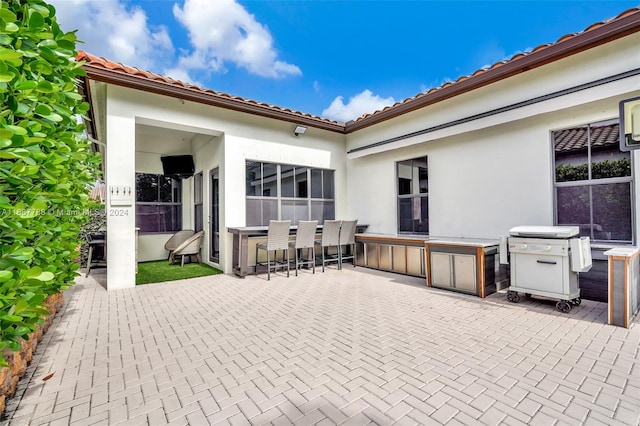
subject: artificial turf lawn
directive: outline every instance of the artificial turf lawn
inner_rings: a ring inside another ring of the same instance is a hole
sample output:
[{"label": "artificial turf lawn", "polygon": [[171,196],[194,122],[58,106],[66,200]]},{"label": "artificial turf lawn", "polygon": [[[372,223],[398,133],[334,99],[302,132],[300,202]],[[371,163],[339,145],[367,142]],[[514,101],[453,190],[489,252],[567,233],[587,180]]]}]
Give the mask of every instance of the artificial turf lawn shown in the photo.
[{"label": "artificial turf lawn", "polygon": [[205,264],[195,263],[189,263],[181,267],[179,261],[172,265],[166,260],[160,261],[138,263],[138,272],[136,276],[136,284],[144,284],[185,279],[218,274],[222,271]]}]

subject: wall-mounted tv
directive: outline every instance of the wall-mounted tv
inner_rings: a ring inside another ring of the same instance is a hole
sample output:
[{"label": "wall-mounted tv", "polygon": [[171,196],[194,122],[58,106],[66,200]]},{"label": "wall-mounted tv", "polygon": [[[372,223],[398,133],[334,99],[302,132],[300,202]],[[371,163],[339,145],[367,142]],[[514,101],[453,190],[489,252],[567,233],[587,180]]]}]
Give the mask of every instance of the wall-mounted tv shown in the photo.
[{"label": "wall-mounted tv", "polygon": [[165,176],[170,176],[176,178],[187,178],[194,175],[195,169],[193,158],[191,155],[178,155],[174,156],[168,156],[160,157],[163,165],[163,171]]}]

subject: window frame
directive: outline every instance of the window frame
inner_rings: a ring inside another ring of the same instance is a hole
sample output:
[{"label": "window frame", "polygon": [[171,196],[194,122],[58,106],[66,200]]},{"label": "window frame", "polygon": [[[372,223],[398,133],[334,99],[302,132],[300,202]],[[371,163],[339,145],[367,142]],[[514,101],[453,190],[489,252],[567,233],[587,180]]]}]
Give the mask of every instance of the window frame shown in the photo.
[{"label": "window frame", "polygon": [[[318,220],[320,225],[325,220],[330,220],[335,219],[335,170],[288,163],[276,163],[258,160],[246,159],[245,164],[245,210],[246,208],[245,220],[246,226],[265,226],[263,212],[260,213],[261,221],[262,225],[249,224],[248,219],[249,215],[247,205],[249,200],[273,201],[276,205],[277,217],[273,220],[282,220],[283,216],[283,207],[287,202],[294,203],[304,203],[307,213],[305,218],[292,218],[292,224],[297,223],[297,220],[313,220],[313,205],[318,203],[324,206],[332,204],[332,211],[330,217],[324,217]],[[247,195],[247,175],[246,171],[248,163],[260,163],[260,173],[261,185],[260,192],[264,194],[264,189],[262,186],[264,182],[264,165],[276,165],[276,194],[275,195]],[[282,170],[283,166],[287,168],[292,167],[293,175],[293,196],[283,196],[282,191],[283,181]],[[321,171],[321,198],[312,196],[312,175],[313,171]],[[306,197],[297,196],[299,192],[296,168],[305,169],[305,178],[300,181],[306,181]],[[330,192],[334,198],[325,198],[325,180],[324,175],[325,171],[331,172],[331,179],[333,187]],[[323,207],[323,214],[325,210]]]},{"label": "window frame", "polygon": [[[428,155],[421,156],[395,161],[395,181],[396,203],[396,227],[398,234],[409,235],[429,235],[429,224],[427,223],[427,231],[416,231],[414,226],[411,231],[401,230],[401,200],[412,199],[410,200],[426,198],[427,204],[427,221],[429,218],[429,191],[428,184],[429,178],[428,174],[429,166]],[[400,173],[399,168],[401,164],[411,160],[411,162],[424,160],[427,172],[427,189],[425,193],[419,192],[416,194],[411,193],[409,194],[400,194]]]},{"label": "window frame", "polygon": [[[198,232],[204,229],[204,177],[203,170],[193,175],[193,203],[194,209],[193,226],[195,231]],[[200,220],[200,227],[198,227],[198,208],[199,206]],[[198,186],[198,177],[199,179],[199,189]]]},{"label": "window frame", "polygon": [[[183,202],[183,189],[182,180],[172,177],[168,177],[177,183],[179,197],[179,201],[175,201],[174,186],[172,182],[171,202],[166,202],[160,201],[160,184],[159,179],[167,177],[160,173],[135,172],[136,182],[136,198],[135,203],[136,207],[135,211],[136,216],[135,219],[136,227],[141,228],[140,234],[172,234],[182,229],[183,221],[183,214],[182,210]],[[175,224],[177,229],[160,231],[143,231],[140,223],[139,222],[139,211],[138,206],[171,206],[178,207],[178,223]],[[137,185],[138,175],[150,175],[156,177],[158,184],[158,192],[157,201],[138,201],[138,190]]]},{"label": "window frame", "polygon": [[[591,128],[608,123],[614,123],[621,124],[617,116],[613,118],[605,119],[551,130],[549,134],[550,139],[552,166],[551,170],[552,176],[551,180],[552,184],[554,225],[564,226],[559,223],[558,188],[573,188],[586,187],[589,192],[589,202],[590,238],[591,246],[596,248],[600,247],[605,248],[623,245],[634,245],[636,241],[636,222],[635,218],[636,212],[635,204],[634,183],[635,178],[634,167],[634,156],[628,152],[620,150],[619,152],[623,154],[628,154],[631,166],[631,174],[627,176],[603,178],[593,178],[593,170]],[[593,225],[596,224],[594,216],[594,200],[593,188],[602,185],[620,184],[628,182],[630,194],[629,198],[631,222],[631,240],[612,240],[596,239]],[[587,164],[587,179],[561,182],[556,181],[557,176],[556,172],[557,164],[555,145],[555,133],[567,130],[580,128],[585,126],[588,130],[588,140],[586,160]],[[619,143],[615,145],[619,151]]]}]

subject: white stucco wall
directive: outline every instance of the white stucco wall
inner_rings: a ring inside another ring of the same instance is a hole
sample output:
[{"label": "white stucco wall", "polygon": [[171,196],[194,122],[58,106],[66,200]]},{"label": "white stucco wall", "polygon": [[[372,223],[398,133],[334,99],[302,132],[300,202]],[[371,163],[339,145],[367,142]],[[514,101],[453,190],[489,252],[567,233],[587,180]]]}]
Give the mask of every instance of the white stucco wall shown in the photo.
[{"label": "white stucco wall", "polygon": [[[477,238],[497,238],[513,226],[524,223],[552,224],[551,172],[549,134],[547,128],[542,125],[523,134],[518,122],[498,128],[472,132],[461,137],[452,137],[411,147],[355,159],[348,162],[350,213],[362,222],[370,223],[370,232],[393,234],[397,232],[397,195],[395,162],[427,155],[429,179],[429,210],[430,236],[441,236]],[[371,192],[370,187],[375,188],[375,198]]]},{"label": "white stucco wall", "polygon": [[115,187],[135,189],[135,121],[131,118],[113,113],[108,105],[107,138],[107,144],[109,148],[106,154],[107,218],[107,262],[109,266],[107,277],[108,281],[107,285],[108,289],[130,288],[135,286],[135,194],[130,205],[115,205],[111,191]]},{"label": "white stucco wall", "polygon": [[[524,224],[550,225],[554,223],[553,157],[551,135],[552,130],[605,120],[616,116],[618,98],[610,99],[514,122],[381,153],[348,160],[349,214],[369,224],[371,232],[393,234],[397,232],[397,198],[395,162],[428,155],[430,236],[496,238],[506,234],[511,227]],[[640,176],[638,152],[633,152],[635,182]],[[634,184],[635,200],[639,200],[638,184]],[[636,223],[640,223],[638,215],[640,208],[636,208]],[[375,188],[375,196],[371,193],[370,187]]]}]

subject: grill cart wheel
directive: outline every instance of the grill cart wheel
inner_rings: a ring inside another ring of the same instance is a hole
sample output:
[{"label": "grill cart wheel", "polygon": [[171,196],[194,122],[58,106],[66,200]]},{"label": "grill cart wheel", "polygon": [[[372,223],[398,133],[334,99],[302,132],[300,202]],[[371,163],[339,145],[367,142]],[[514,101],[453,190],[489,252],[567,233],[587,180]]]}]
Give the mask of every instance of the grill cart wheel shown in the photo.
[{"label": "grill cart wheel", "polygon": [[571,311],[572,307],[566,300],[562,300],[558,302],[557,301],[556,307],[558,310],[564,313],[568,313]]},{"label": "grill cart wheel", "polygon": [[571,305],[576,306],[580,306],[581,302],[581,298],[575,298],[570,301]]},{"label": "grill cart wheel", "polygon": [[518,293],[514,291],[508,291],[507,296],[507,300],[513,303],[518,303],[520,299],[520,297]]}]

